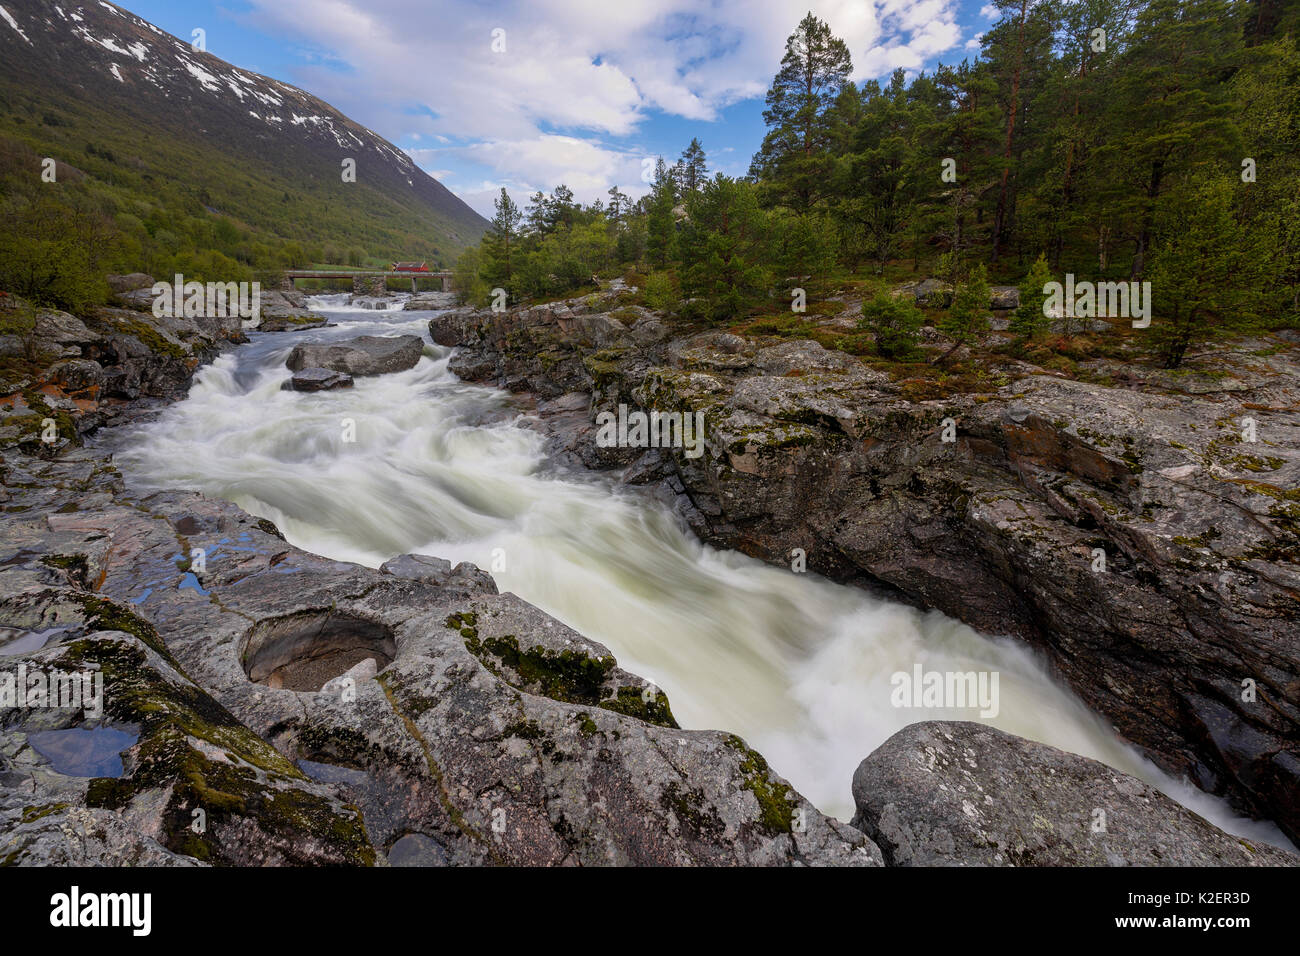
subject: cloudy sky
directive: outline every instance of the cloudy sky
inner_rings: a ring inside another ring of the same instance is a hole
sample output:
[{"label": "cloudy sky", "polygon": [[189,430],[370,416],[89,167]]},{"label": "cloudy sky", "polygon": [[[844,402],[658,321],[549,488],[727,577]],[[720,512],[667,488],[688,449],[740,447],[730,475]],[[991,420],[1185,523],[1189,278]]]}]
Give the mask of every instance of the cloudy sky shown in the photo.
[{"label": "cloudy sky", "polygon": [[779,65],[786,38],[809,8],[850,45],[856,81],[887,76],[897,66],[913,72],[973,56],[995,13],[985,0],[370,0],[118,0],[124,6],[181,38],[204,27],[209,51],[239,66],[298,85],[404,148],[420,165],[481,212],[490,215],[492,200],[502,185],[522,204],[533,191],[564,182],[584,201],[602,197],[613,183],[635,197],[644,191],[643,172],[658,154],[673,160],[694,135],[702,140],[712,169],[742,175],[761,140],[763,97]]}]

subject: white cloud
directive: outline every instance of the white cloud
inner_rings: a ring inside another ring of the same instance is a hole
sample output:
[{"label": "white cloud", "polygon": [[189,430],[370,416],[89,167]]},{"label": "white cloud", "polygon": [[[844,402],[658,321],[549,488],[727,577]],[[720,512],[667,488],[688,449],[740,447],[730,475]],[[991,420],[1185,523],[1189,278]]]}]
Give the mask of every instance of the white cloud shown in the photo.
[{"label": "white cloud", "polygon": [[[731,103],[764,95],[783,55],[785,39],[809,8],[847,42],[854,61],[854,81],[883,76],[900,66],[911,71],[962,43],[956,20],[957,0],[737,0],[703,5],[696,0],[500,0],[489,7],[476,0],[443,0],[419,4],[401,0],[252,0],[252,18],[263,28],[311,43],[321,55],[294,78],[303,86],[391,139],[414,141],[417,136],[449,145],[437,154],[481,163],[505,182],[553,185],[562,180],[579,192],[588,184],[618,182],[624,187],[639,185],[640,160],[607,140],[632,137],[648,113],[656,110],[695,121],[713,121]],[[505,52],[493,52],[494,30],[504,30]],[[343,73],[330,65],[342,62],[351,69]]]},{"label": "white cloud", "polygon": [[[311,76],[332,87],[329,95],[354,102],[401,101],[424,104],[438,114],[435,131],[462,137],[508,137],[545,127],[626,135],[650,107],[692,119],[715,119],[719,109],[737,100],[763,94],[776,70],[788,35],[809,6],[849,45],[855,63],[854,80],[876,75],[874,48],[907,49],[920,61],[957,44],[956,0],[781,0],[742,0],[705,6],[694,0],[505,0],[489,10],[474,0],[451,0],[422,6],[399,0],[252,0],[259,20],[280,31],[305,32],[329,60],[344,61],[354,69],[350,74],[309,67]],[[493,52],[493,30],[504,30],[505,52]]]},{"label": "white cloud", "polygon": [[640,179],[645,160],[655,158],[646,151],[610,147],[595,140],[556,134],[543,134],[527,139],[483,141],[462,146],[407,151],[415,161],[438,178],[430,164],[456,160],[487,169],[495,176],[492,180],[458,191],[459,196],[480,212],[488,211],[503,185],[522,206],[530,195],[537,191],[548,192],[561,182],[569,187],[581,202],[604,201],[609,185],[617,183],[624,192],[636,198],[648,191],[648,186]]},{"label": "white cloud", "polygon": [[979,14],[983,18],[991,20],[999,19],[1000,13],[997,7],[991,3],[985,5],[980,9]]}]

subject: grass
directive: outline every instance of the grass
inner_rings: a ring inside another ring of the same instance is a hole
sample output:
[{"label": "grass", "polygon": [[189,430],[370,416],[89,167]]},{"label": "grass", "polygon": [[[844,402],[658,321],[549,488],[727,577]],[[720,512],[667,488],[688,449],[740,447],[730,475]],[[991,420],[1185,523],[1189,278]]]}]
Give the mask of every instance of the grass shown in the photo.
[{"label": "grass", "polygon": [[[467,227],[414,198],[402,183],[360,180],[353,189],[339,190],[332,156],[327,177],[321,167],[325,159],[289,136],[274,144],[243,141],[252,135],[247,129],[205,132],[190,124],[182,132],[145,103],[123,103],[98,96],[75,96],[62,85],[32,87],[11,77],[0,77],[0,206],[47,193],[96,211],[110,228],[120,261],[109,261],[108,268],[139,269],[163,276],[177,270],[202,281],[254,278],[229,274],[234,269],[270,271],[291,263],[325,259],[318,251],[324,245],[365,249],[367,269],[398,259],[418,258],[448,269],[468,240]],[[64,178],[56,187],[41,183],[36,174],[45,155],[57,158]]]}]

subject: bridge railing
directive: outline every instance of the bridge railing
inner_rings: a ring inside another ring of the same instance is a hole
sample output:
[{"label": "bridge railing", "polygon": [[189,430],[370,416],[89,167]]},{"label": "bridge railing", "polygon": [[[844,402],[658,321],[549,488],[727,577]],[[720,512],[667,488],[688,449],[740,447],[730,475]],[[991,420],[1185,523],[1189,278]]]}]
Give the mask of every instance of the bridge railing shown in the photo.
[{"label": "bridge railing", "polygon": [[425,272],[413,272],[382,270],[322,270],[288,269],[276,274],[274,279],[263,284],[283,290],[295,289],[297,279],[310,279],[352,282],[353,291],[359,293],[365,291],[364,284],[375,285],[382,282],[386,290],[390,278],[411,279],[411,293],[418,292],[417,284],[420,279],[437,280],[441,286],[442,291],[451,291],[452,272],[444,270]]}]

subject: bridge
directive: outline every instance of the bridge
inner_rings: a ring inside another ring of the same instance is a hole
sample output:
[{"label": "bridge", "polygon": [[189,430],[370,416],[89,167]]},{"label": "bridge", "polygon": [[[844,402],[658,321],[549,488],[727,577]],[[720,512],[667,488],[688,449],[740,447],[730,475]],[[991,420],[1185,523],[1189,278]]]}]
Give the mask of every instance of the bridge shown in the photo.
[{"label": "bridge", "polygon": [[417,292],[417,279],[423,278],[441,280],[441,291],[451,291],[452,271],[434,272],[410,272],[343,270],[287,270],[282,274],[281,291],[293,291],[297,279],[351,280],[353,293],[364,295],[384,295],[387,290],[387,279],[394,277],[411,279],[411,293]]}]

